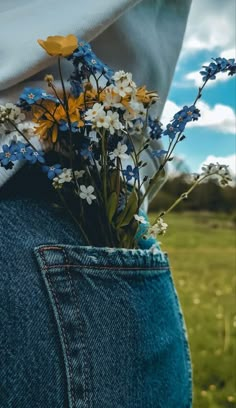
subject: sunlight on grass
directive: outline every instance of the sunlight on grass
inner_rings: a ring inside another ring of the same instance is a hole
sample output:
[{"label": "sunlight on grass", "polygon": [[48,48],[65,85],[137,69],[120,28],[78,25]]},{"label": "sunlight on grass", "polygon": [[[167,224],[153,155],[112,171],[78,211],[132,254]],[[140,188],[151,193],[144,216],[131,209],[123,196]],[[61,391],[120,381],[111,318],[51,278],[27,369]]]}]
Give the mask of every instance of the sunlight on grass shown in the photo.
[{"label": "sunlight on grass", "polygon": [[192,357],[194,376],[194,408],[209,408],[236,407],[235,372],[236,309],[234,289],[236,264],[235,251],[235,226],[232,218],[221,215],[202,213],[177,213],[168,215],[165,220],[170,225],[167,234],[161,238],[162,249],[168,253],[170,260],[173,275],[184,313],[188,331]]}]

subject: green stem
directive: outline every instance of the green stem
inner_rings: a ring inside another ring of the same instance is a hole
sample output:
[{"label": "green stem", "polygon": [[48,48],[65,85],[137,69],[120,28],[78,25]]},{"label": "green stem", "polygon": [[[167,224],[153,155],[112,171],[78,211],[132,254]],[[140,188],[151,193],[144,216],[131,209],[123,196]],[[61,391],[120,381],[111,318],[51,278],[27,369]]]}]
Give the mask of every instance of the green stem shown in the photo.
[{"label": "green stem", "polygon": [[[148,186],[146,191],[141,200],[141,202],[140,204],[141,206],[145,199],[148,195],[155,184],[160,174],[170,157],[173,152],[183,133],[183,131],[179,132],[177,137],[175,141],[173,140],[172,139],[168,147],[168,150],[162,164],[161,164],[159,168],[152,179],[152,183]],[[194,106],[201,97],[202,93],[202,91],[210,78],[203,83],[202,87],[199,88],[197,95],[193,103]],[[173,147],[172,145],[173,143]]]},{"label": "green stem", "polygon": [[158,220],[161,217],[166,215],[172,211],[177,205],[185,199],[188,198],[189,194],[194,190],[196,186],[202,182],[202,181],[208,177],[210,176],[208,175],[206,175],[201,178],[199,176],[199,179],[195,181],[195,182],[186,192],[182,193],[180,197],[166,210],[159,214],[159,215],[156,219],[154,223],[155,224]]},{"label": "green stem", "polygon": [[[133,160],[136,167],[139,168],[138,163],[139,165],[139,156],[136,152],[135,148],[134,143],[131,136],[130,137],[129,132],[124,132],[126,133],[131,144],[134,152],[134,158]],[[140,177],[138,174],[138,180],[137,178],[138,184],[138,189],[137,193],[138,197],[138,208],[140,208],[141,204],[141,186]],[[134,189],[136,186],[136,179],[134,183]]]},{"label": "green stem", "polygon": [[70,153],[70,165],[72,170],[73,176],[74,181],[75,179],[75,178],[73,166],[73,153],[72,134],[72,129],[71,122],[69,114],[69,109],[68,100],[65,87],[63,78],[62,73],[61,64],[61,60],[59,56],[58,58],[58,63],[59,75],[62,87],[63,93],[64,104],[62,105],[64,108],[66,115],[68,123],[69,128],[70,146],[69,145]]}]

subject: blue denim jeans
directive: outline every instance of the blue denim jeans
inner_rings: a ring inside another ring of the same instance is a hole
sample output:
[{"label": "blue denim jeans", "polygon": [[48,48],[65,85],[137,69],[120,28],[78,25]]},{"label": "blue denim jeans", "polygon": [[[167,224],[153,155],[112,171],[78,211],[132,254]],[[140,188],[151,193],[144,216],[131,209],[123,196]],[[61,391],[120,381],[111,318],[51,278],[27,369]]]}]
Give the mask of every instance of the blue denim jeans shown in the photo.
[{"label": "blue denim jeans", "polygon": [[83,246],[78,231],[66,217],[62,217],[46,202],[27,189],[26,193],[0,195],[0,317],[0,408],[191,408],[191,369],[188,346],[182,315],[172,279],[167,256],[162,253],[155,255],[146,250],[128,250],[87,247]]}]

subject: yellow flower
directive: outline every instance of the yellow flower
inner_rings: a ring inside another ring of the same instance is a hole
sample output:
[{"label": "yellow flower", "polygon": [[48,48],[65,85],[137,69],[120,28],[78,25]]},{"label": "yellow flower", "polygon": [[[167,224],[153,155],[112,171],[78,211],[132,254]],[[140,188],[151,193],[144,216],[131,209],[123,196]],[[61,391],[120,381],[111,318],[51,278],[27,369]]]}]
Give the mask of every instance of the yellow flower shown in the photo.
[{"label": "yellow flower", "polygon": [[136,97],[138,101],[143,103],[146,104],[151,104],[157,101],[158,99],[158,94],[154,91],[147,91],[145,86],[141,87],[139,87],[136,92]]},{"label": "yellow flower", "polygon": [[[56,143],[58,136],[58,129],[60,121],[63,120],[67,122],[67,115],[63,105],[57,106],[54,102],[50,101],[44,101],[42,107],[37,107],[33,108],[33,115],[34,113],[33,121],[38,125],[35,129],[35,133],[42,139],[51,139],[53,143]],[[78,127],[83,127],[84,123],[81,119],[79,109],[79,98],[76,99],[69,96],[68,99],[68,112],[70,119],[71,123],[76,122]]]},{"label": "yellow flower", "polygon": [[71,35],[63,36],[50,36],[45,40],[38,39],[38,42],[40,46],[42,46],[49,55],[54,56],[61,56],[65,57],[70,55],[78,46],[78,40],[75,35],[69,34]]}]

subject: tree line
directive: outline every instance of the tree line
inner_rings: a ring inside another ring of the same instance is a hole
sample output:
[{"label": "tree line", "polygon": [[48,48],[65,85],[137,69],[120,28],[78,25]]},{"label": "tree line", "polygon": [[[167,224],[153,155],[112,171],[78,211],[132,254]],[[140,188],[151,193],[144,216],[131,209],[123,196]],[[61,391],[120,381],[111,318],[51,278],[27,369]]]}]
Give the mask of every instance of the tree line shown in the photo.
[{"label": "tree line", "polygon": [[[235,212],[236,186],[232,186],[222,187],[218,185],[216,181],[208,179],[208,181],[198,185],[187,198],[176,207],[175,211],[195,211],[204,210],[218,212],[224,212],[231,213]],[[151,203],[150,210],[156,211],[165,210],[183,193],[189,189],[190,185],[185,176],[183,175],[175,178],[169,179]]]}]

